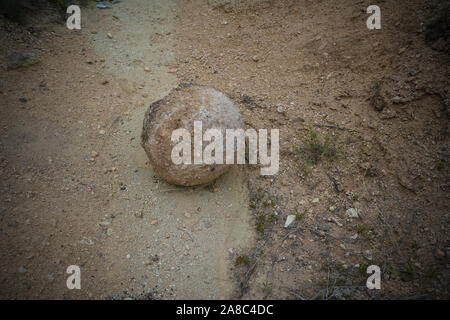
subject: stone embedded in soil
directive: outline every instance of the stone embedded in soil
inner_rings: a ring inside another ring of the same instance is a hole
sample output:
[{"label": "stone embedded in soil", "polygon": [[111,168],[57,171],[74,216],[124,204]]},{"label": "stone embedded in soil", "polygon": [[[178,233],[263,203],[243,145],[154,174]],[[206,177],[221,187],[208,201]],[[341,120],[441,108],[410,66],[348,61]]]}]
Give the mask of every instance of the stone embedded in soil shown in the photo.
[{"label": "stone embedded in soil", "polygon": [[440,257],[445,257],[445,252],[439,249],[436,249],[436,255]]},{"label": "stone embedded in soil", "polygon": [[284,227],[286,228],[289,227],[296,218],[296,216],[294,215],[288,215],[286,220],[285,223]]},{"label": "stone embedded in soil", "polygon": [[[177,129],[184,128],[191,134],[191,143],[193,144],[193,135],[194,121],[202,121],[202,135],[207,129],[214,128],[220,130],[225,138],[225,129],[243,129],[244,125],[238,109],[226,95],[214,88],[193,84],[181,84],[170,92],[166,97],[152,104],[146,112],[141,137],[141,144],[147,154],[150,163],[156,174],[171,184],[186,186],[191,186],[210,183],[228,170],[231,165],[221,164],[174,164],[171,157],[172,149],[177,143],[171,141],[172,132]],[[209,142],[203,142],[203,149],[207,146]],[[193,163],[193,151],[190,163]]]},{"label": "stone embedded in soil", "polygon": [[18,270],[19,273],[23,273],[22,274],[27,272],[27,269],[23,267],[20,267]]},{"label": "stone embedded in soil", "polygon": [[346,212],[347,217],[352,218],[357,218],[359,217],[358,210],[354,208],[349,208]]},{"label": "stone embedded in soil", "polygon": [[7,53],[7,68],[10,69],[15,69],[23,67],[27,67],[35,64],[39,62],[39,60],[37,56],[33,53],[27,52],[21,52],[11,51]]}]

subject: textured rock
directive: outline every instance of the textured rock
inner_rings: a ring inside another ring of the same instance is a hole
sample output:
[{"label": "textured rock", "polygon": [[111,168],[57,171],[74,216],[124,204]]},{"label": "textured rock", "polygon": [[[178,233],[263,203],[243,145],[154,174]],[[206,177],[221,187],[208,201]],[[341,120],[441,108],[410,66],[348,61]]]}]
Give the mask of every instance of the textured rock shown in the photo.
[{"label": "textured rock", "polygon": [[[220,129],[225,139],[225,129],[234,129],[243,128],[243,123],[239,111],[229,98],[215,88],[185,83],[172,90],[166,97],[152,104],[148,109],[145,116],[141,138],[141,144],[147,154],[154,171],[167,182],[178,185],[190,186],[209,183],[227,171],[230,165],[220,164],[207,165],[203,164],[174,164],[171,158],[172,149],[176,144],[171,141],[171,136],[173,131],[180,128],[186,128],[191,134],[191,147],[192,160],[194,155],[193,146],[194,121],[202,121],[202,133],[211,128]],[[210,143],[203,142],[203,149]],[[224,147],[224,158],[225,156],[225,145]]]},{"label": "textured rock", "polygon": [[348,209],[347,209],[346,213],[347,217],[352,218],[357,218],[359,217],[358,210],[354,208],[350,208]]}]

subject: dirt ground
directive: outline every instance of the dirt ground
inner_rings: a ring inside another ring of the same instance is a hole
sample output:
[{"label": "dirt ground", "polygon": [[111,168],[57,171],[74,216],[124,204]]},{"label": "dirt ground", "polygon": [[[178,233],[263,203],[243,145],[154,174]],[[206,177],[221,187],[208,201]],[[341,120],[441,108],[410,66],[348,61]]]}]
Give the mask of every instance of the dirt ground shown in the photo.
[{"label": "dirt ground", "polygon": [[[238,0],[197,1],[181,0],[160,1],[126,0],[110,9],[96,9],[94,1],[82,9],[82,30],[68,30],[52,9],[35,12],[25,25],[0,18],[1,63],[0,92],[0,298],[9,299],[393,299],[449,299],[449,108],[448,1],[379,1],[382,29],[370,31],[366,26],[368,1]],[[239,106],[247,128],[280,129],[280,170],[275,176],[261,176],[258,166],[238,166],[206,188],[182,188],[169,185],[154,175],[139,140],[145,109],[153,102],[161,98],[180,82],[193,82],[214,87],[226,93]],[[22,68],[8,68],[9,51],[34,52],[39,62]],[[71,265],[81,266],[82,290],[68,290],[66,268]],[[378,265],[382,271],[381,290],[367,290],[367,266]],[[289,227],[283,227],[289,214],[297,217]]]}]

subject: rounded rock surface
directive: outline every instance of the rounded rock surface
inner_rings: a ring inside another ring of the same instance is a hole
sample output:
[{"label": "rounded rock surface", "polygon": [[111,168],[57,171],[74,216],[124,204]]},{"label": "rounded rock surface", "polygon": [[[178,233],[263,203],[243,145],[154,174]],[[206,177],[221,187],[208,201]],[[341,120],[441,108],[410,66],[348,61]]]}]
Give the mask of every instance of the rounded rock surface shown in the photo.
[{"label": "rounded rock surface", "polygon": [[[191,186],[210,183],[228,170],[231,165],[223,164],[193,164],[194,150],[194,121],[202,121],[202,137],[206,130],[212,128],[220,130],[225,142],[225,129],[243,129],[244,125],[238,109],[226,95],[214,88],[195,84],[183,83],[173,90],[164,98],[153,103],[148,109],[145,115],[141,137],[141,144],[145,151],[156,174],[171,184],[186,186]],[[173,147],[178,144],[171,141],[172,131],[184,127],[191,135],[191,164],[174,164],[171,157]],[[210,143],[203,140],[203,149]],[[223,162],[225,162],[225,144],[223,150]]]}]

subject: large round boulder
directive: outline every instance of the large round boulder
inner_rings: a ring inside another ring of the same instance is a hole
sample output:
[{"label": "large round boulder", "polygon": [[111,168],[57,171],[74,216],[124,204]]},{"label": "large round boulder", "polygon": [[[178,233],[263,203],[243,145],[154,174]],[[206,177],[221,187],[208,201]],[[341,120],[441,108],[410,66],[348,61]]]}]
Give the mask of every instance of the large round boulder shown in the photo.
[{"label": "large round boulder", "polygon": [[[145,151],[156,174],[171,184],[186,186],[191,186],[209,183],[227,171],[231,165],[223,164],[194,164],[194,121],[201,121],[202,127],[202,137],[207,129],[219,129],[225,142],[225,129],[243,129],[243,123],[238,109],[226,95],[213,88],[195,84],[183,83],[171,91],[167,96],[151,105],[146,112],[141,137],[141,144]],[[172,158],[172,150],[178,142],[172,140],[172,134],[175,130],[185,128],[190,133],[191,141],[191,164],[181,163],[176,165]],[[223,163],[225,163],[225,144],[223,144]],[[203,141],[203,150],[210,143]]]}]

